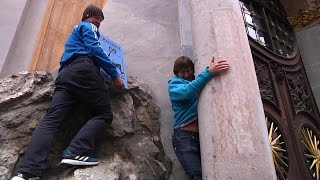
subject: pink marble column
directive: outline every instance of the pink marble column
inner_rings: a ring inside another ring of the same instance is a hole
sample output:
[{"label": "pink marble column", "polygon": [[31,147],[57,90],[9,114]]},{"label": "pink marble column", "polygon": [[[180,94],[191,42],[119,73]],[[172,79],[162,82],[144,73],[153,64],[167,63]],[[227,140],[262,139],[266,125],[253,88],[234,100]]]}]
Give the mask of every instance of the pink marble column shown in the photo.
[{"label": "pink marble column", "polygon": [[201,150],[203,174],[203,179],[210,180],[271,180],[276,178],[272,157],[270,145],[268,140],[267,129],[263,109],[252,58],[238,0],[191,0],[192,22],[195,54],[197,58],[196,63],[196,72],[198,72],[209,64],[209,60],[215,55],[216,59],[226,58],[231,65],[229,71],[211,80],[202,92],[199,98],[199,115]]}]

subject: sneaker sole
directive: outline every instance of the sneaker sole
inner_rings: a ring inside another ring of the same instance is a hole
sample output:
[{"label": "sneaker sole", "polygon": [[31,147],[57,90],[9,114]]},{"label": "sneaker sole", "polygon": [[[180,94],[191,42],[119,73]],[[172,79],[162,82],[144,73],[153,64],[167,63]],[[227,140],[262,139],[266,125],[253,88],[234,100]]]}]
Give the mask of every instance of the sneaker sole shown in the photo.
[{"label": "sneaker sole", "polygon": [[26,180],[24,178],[18,177],[16,176],[11,179],[12,180]]},{"label": "sneaker sole", "polygon": [[67,159],[62,159],[61,163],[64,164],[76,165],[81,166],[91,166],[99,164],[99,162],[86,162],[77,160]]}]

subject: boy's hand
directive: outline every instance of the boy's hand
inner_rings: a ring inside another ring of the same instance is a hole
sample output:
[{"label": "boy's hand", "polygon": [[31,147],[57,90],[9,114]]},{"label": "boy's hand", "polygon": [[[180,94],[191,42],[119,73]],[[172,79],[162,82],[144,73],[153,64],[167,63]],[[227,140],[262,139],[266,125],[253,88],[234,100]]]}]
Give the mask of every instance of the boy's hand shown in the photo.
[{"label": "boy's hand", "polygon": [[222,59],[220,60],[215,62],[214,57],[213,58],[210,63],[209,67],[209,71],[213,73],[214,74],[219,74],[219,73],[228,69],[230,65],[229,64],[227,61],[228,60]]},{"label": "boy's hand", "polygon": [[114,86],[118,88],[119,89],[123,89],[124,87],[124,85],[122,79],[121,80],[120,76],[119,76],[113,80],[113,82]]}]

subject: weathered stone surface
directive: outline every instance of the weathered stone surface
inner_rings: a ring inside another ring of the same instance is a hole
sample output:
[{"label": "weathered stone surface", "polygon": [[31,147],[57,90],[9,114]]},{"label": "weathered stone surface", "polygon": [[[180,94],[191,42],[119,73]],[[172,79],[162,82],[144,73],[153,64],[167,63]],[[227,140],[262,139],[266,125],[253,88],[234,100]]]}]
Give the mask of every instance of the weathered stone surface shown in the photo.
[{"label": "weathered stone surface", "polygon": [[[85,110],[85,107],[76,107],[72,114],[72,118],[63,125],[55,143],[49,156],[48,165],[48,169],[44,175],[46,179],[53,180],[57,179],[64,180],[85,180],[90,179],[113,180],[120,180],[124,179],[137,180],[167,179],[171,170],[171,162],[164,153],[159,134],[159,123],[158,121],[159,109],[153,102],[150,88],[145,84],[138,81],[134,78],[130,77],[128,90],[122,93],[112,92],[112,107],[114,118],[112,126],[106,130],[106,132],[97,145],[95,151],[95,155],[100,159],[100,165],[88,168],[65,167],[59,164],[62,150],[66,147],[74,135],[85,121],[88,114]],[[18,161],[23,155],[32,134],[39,121],[44,116],[54,90],[54,82],[50,75],[39,72],[32,74],[23,72],[0,79],[0,180],[5,179],[9,179],[13,174]],[[72,123],[73,119],[81,123]]]},{"label": "weathered stone surface", "polygon": [[112,108],[114,115],[115,122],[114,120],[112,125],[113,129],[114,136],[119,137],[120,137],[126,134],[132,133],[134,132],[134,128],[133,119],[136,119],[135,109],[133,105],[133,100],[131,96],[127,93],[121,96],[118,96],[117,101],[112,101]]},{"label": "weathered stone surface", "polygon": [[[120,174],[122,177],[126,170],[130,170],[134,169],[134,164],[133,164],[129,162],[125,162],[119,155],[115,154],[114,155],[114,156],[109,159],[102,162],[105,166],[95,166],[82,169],[76,169],[72,177],[65,178],[65,180],[85,180],[89,179],[102,180],[106,179],[111,180],[116,180],[120,179]],[[124,171],[123,172],[120,170],[124,169]]]}]

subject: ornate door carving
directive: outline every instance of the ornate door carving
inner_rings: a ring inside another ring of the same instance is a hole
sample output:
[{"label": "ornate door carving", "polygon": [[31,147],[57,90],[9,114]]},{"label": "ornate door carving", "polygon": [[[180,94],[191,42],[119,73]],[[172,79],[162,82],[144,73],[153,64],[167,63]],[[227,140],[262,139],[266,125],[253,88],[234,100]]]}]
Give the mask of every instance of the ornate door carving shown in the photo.
[{"label": "ornate door carving", "polygon": [[305,180],[320,179],[320,146],[319,142],[320,134],[320,123],[319,112],[312,93],[304,68],[303,64],[294,39],[294,34],[287,20],[281,5],[278,0],[241,0],[240,3],[253,57],[255,67],[260,91],[266,116],[266,120],[273,157],[278,179]]}]

